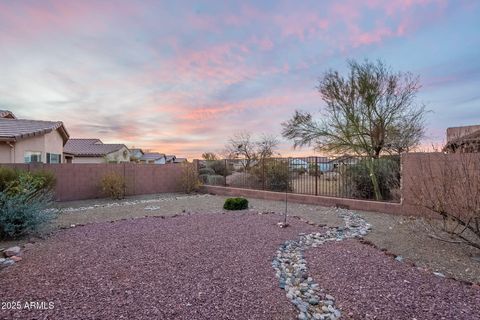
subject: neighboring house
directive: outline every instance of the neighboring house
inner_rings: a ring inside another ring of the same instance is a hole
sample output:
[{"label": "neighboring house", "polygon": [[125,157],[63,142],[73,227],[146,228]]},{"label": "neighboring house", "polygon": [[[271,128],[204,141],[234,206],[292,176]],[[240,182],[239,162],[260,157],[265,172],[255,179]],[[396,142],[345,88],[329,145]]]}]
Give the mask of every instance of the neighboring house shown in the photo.
[{"label": "neighboring house", "polygon": [[166,155],[161,153],[155,152],[153,153],[144,153],[144,154],[140,160],[141,163],[154,164],[165,164],[166,162]]},{"label": "neighboring house", "polygon": [[12,112],[5,110],[0,110],[0,163],[62,163],[63,147],[69,138],[69,134],[61,121],[45,121],[17,119]]},{"label": "neighboring house", "polygon": [[166,155],[166,163],[174,163],[176,159],[176,156],[174,155]]},{"label": "neighboring house", "polygon": [[140,159],[143,157],[144,153],[142,149],[136,148],[130,148],[130,160],[133,162],[140,162]]},{"label": "neighboring house", "polygon": [[69,139],[65,145],[64,150],[64,156],[67,163],[119,163],[130,162],[130,150],[123,144],[104,144],[100,139]]},{"label": "neighboring house", "polygon": [[454,127],[447,129],[447,143],[444,148],[444,151],[450,153],[473,153],[480,152],[480,125],[476,125],[472,126]]}]

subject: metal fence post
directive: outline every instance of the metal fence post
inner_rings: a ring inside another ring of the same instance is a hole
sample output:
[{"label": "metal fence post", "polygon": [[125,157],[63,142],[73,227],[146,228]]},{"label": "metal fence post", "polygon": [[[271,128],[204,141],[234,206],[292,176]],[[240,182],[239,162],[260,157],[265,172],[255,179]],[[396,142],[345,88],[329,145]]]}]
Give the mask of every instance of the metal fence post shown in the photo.
[{"label": "metal fence post", "polygon": [[262,161],[262,183],[263,189],[264,191],[266,186],[265,175],[265,158],[263,158]]},{"label": "metal fence post", "polygon": [[315,160],[315,195],[318,196],[318,158],[316,155]]},{"label": "metal fence post", "polygon": [[227,159],[224,159],[224,187],[227,187],[227,179],[226,181],[227,175]]}]

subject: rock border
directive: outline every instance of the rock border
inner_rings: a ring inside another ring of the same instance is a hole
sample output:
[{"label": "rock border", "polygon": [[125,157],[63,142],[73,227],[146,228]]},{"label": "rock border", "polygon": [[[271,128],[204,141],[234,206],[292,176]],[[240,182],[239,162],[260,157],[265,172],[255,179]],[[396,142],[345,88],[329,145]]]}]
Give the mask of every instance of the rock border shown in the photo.
[{"label": "rock border", "polygon": [[301,233],[298,240],[289,240],[280,246],[272,262],[272,266],[276,272],[276,276],[279,280],[279,286],[286,291],[286,296],[296,307],[298,311],[298,320],[314,319],[319,320],[335,320],[341,318],[341,311],[335,307],[335,298],[324,291],[308,274],[307,262],[304,257],[304,251],[311,247],[317,247],[328,241],[340,241],[351,238],[362,237],[370,231],[371,225],[362,217],[358,214],[352,211],[344,209],[337,209],[336,211],[344,221],[345,227],[327,227],[325,234],[320,232],[308,234]]}]

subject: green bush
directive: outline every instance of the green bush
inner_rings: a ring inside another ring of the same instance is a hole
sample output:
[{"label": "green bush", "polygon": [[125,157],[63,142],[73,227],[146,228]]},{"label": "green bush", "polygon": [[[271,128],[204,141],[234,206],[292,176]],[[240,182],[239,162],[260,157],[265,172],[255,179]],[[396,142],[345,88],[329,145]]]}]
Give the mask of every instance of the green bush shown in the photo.
[{"label": "green bush", "polygon": [[244,198],[227,198],[225,202],[223,208],[226,210],[241,210],[248,209],[248,200]]},{"label": "green bush", "polygon": [[9,167],[0,167],[0,192],[3,192],[11,183],[17,179],[18,175],[18,171],[15,170]]},{"label": "green bush", "polygon": [[346,180],[351,182],[349,193],[353,198],[368,199],[375,199],[375,192],[370,173],[371,173],[370,167],[373,168],[373,172],[378,182],[378,185],[382,200],[392,200],[394,195],[394,190],[400,188],[400,157],[384,157],[377,159],[364,159],[353,165],[348,166],[345,168]]},{"label": "green bush", "polygon": [[101,180],[101,188],[104,193],[109,197],[115,200],[119,200],[125,198],[125,186],[126,186],[124,178],[120,175],[114,172],[111,172],[104,175]]},{"label": "green bush", "polygon": [[215,173],[215,171],[211,168],[202,168],[198,170],[199,175],[214,175]]},{"label": "green bush", "polygon": [[11,196],[27,192],[32,192],[36,193],[41,192],[52,191],[56,183],[56,179],[53,173],[46,171],[37,171],[31,172],[20,170],[16,172],[17,176],[16,176],[15,180],[11,181],[3,191]]},{"label": "green bush", "polygon": [[39,227],[49,221],[55,216],[53,212],[46,210],[50,205],[53,200],[53,194],[47,190],[37,189],[37,185],[30,181],[22,183],[21,192],[9,192],[8,187],[4,192],[0,192],[0,238],[4,239],[9,238],[17,238],[38,230]]},{"label": "green bush", "polygon": [[208,175],[207,180],[207,184],[210,185],[222,185],[222,187],[225,183],[225,177],[224,177],[220,175]]},{"label": "green bush", "polygon": [[31,172],[31,174],[34,180],[37,184],[40,189],[53,190],[56,184],[56,177],[53,172],[44,170],[39,170]]}]

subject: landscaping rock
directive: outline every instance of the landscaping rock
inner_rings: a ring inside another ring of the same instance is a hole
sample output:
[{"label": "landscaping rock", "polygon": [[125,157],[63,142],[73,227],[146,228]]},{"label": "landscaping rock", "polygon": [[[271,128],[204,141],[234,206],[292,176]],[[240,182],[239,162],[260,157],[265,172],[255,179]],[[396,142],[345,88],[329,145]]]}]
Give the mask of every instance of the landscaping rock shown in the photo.
[{"label": "landscaping rock", "polygon": [[300,233],[298,240],[290,240],[285,242],[276,252],[276,257],[272,262],[272,266],[275,270],[281,288],[287,290],[287,296],[296,307],[299,312],[298,319],[338,319],[342,313],[335,307],[335,298],[329,294],[325,295],[325,300],[321,301],[318,297],[322,294],[318,284],[314,283],[314,279],[308,275],[307,263],[303,254],[304,250],[324,244],[327,241],[340,241],[351,238],[360,237],[368,233],[371,227],[362,217],[352,211],[338,209],[339,214],[343,219],[345,224],[345,228],[328,228],[324,234],[318,232],[310,234]]},{"label": "landscaping rock", "polygon": [[9,248],[5,250],[4,251],[4,255],[7,257],[15,256],[19,256],[21,253],[21,248],[18,246],[14,246]]},{"label": "landscaping rock", "polygon": [[12,256],[9,258],[15,262],[18,262],[22,260],[22,257],[16,256]]}]

